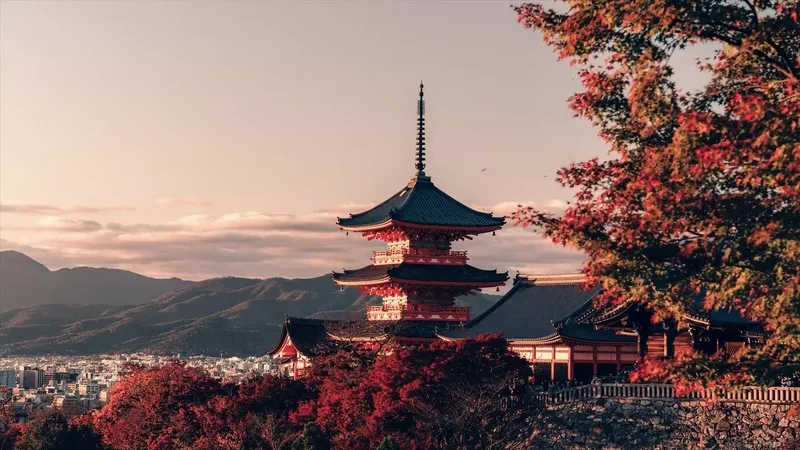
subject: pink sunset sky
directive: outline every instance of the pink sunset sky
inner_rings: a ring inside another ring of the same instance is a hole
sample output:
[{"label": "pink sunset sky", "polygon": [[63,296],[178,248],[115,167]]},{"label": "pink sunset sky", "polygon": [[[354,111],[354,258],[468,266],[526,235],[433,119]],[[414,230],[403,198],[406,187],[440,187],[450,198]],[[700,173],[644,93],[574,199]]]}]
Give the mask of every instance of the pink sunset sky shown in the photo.
[{"label": "pink sunset sky", "polygon": [[[558,60],[536,34],[520,26],[507,2],[149,2],[102,1],[49,2],[37,0],[0,2],[0,247],[22,251],[51,268],[85,265],[123,268],[152,276],[197,279],[226,275],[254,277],[320,275],[335,269],[361,267],[369,262],[370,250],[383,247],[337,230],[335,218],[384,200],[405,185],[413,172],[418,83],[422,78],[426,85],[428,172],[439,187],[468,205],[500,215],[512,212],[518,203],[534,203],[558,210],[570,194],[553,181],[558,167],[607,152],[587,121],[574,118],[565,101],[580,88],[574,68]],[[508,226],[494,237],[486,236],[455,246],[470,251],[471,262],[478,267],[514,271],[561,272],[577,268],[582,256],[556,246],[527,231]],[[693,57],[679,63],[691,67]]]}]

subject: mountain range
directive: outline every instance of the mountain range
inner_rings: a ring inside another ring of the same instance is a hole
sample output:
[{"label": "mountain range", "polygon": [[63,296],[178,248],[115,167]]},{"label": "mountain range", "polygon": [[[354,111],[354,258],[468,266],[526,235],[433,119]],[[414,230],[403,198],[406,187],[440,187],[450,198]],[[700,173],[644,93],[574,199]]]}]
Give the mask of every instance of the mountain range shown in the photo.
[{"label": "mountain range", "polygon": [[[193,282],[177,279],[154,279],[130,272],[86,267],[52,271],[20,252],[0,251],[0,355],[21,354],[84,354],[146,352],[163,354],[206,355],[220,354],[241,356],[263,354],[277,342],[285,316],[329,318],[362,317],[367,305],[379,303],[378,297],[360,295],[355,289],[338,290],[331,281],[329,275],[305,279],[268,278],[256,279],[229,277]],[[499,296],[479,294],[458,299],[458,303],[471,306],[475,316],[491,305]]]},{"label": "mountain range", "polygon": [[167,279],[155,279],[124,270],[86,267],[68,268],[52,271],[40,263],[22,253],[14,251],[1,251],[0,256],[0,312],[13,309],[45,304],[67,304],[88,305],[97,304],[122,305],[142,303],[153,299],[167,292],[188,286],[191,282],[175,278]]}]

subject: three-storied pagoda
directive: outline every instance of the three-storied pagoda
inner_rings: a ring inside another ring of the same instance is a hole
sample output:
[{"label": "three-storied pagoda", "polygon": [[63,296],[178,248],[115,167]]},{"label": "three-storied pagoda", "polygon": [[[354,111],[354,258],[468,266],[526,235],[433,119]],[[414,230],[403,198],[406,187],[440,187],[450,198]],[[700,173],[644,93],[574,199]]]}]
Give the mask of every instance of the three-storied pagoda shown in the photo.
[{"label": "three-storied pagoda", "polygon": [[372,264],[361,268],[332,274],[335,283],[340,286],[355,286],[363,293],[383,297],[383,305],[368,307],[367,320],[410,320],[456,322],[467,322],[470,318],[469,307],[455,306],[455,297],[472,293],[477,289],[501,286],[508,280],[507,273],[499,273],[495,270],[482,270],[469,265],[466,251],[452,251],[452,242],[471,238],[476,235],[496,231],[504,225],[506,219],[471,209],[440,190],[425,172],[425,128],[423,88],[421,83],[419,92],[416,171],[407,186],[385,201],[367,211],[339,219],[338,224],[342,230],[360,233],[370,240],[379,239],[388,243],[387,251],[373,252]]},{"label": "three-storied pagoda", "polygon": [[469,306],[455,306],[456,297],[471,294],[482,288],[500,287],[508,280],[507,272],[479,269],[468,264],[467,252],[453,250],[451,243],[501,229],[506,219],[472,209],[440,190],[425,172],[425,107],[422,83],[419,94],[415,173],[408,184],[387,200],[364,212],[338,219],[338,227],[347,232],[360,233],[370,240],[380,239],[388,243],[388,250],[373,252],[372,264],[358,269],[333,273],[334,284],[343,287],[356,287],[363,293],[382,297],[382,304],[368,307],[365,321],[355,322],[286,317],[279,342],[268,354],[279,360],[286,373],[297,377],[310,363],[310,358],[323,351],[334,341],[361,342],[364,346],[390,338],[407,343],[439,339],[437,329],[468,322],[471,317]]}]

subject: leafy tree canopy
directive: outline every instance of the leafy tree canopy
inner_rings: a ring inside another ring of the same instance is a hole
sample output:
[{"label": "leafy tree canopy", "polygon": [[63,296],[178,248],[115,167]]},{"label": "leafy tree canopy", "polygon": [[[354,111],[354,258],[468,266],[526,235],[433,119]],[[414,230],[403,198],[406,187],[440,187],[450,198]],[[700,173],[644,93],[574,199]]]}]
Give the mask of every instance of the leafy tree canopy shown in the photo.
[{"label": "leafy tree canopy", "polygon": [[[692,297],[703,294],[707,310],[731,308],[766,324],[770,336],[765,346],[752,349],[738,361],[705,362],[698,356],[672,363],[670,371],[651,366],[643,373],[698,383],[712,379],[719,372],[739,374],[742,382],[765,376],[781,362],[800,362],[800,84],[800,33],[798,0],[563,0],[560,8],[546,8],[535,2],[515,7],[521,24],[539,31],[560,56],[579,68],[584,91],[569,98],[576,115],[590,120],[608,145],[611,157],[572,164],[559,171],[559,182],[576,190],[575,198],[560,218],[526,207],[516,213],[517,224],[539,227],[557,243],[576,247],[589,255],[584,270],[591,282],[605,286],[604,302],[636,301],[654,309],[657,319],[680,318],[693,306]],[[689,92],[680,90],[673,79],[672,55],[694,44],[714,49],[714,57],[697,62],[710,79],[701,89]]]},{"label": "leafy tree canopy", "polygon": [[58,410],[51,410],[31,421],[24,429],[22,436],[16,443],[15,448],[21,450],[61,450],[66,449],[99,450],[105,449],[98,434],[90,427],[84,424],[72,423]]},{"label": "leafy tree canopy", "polygon": [[335,448],[375,449],[385,436],[391,436],[401,448],[417,449],[502,448],[506,439],[511,439],[527,404],[519,402],[526,393],[527,381],[533,375],[528,363],[510,351],[506,340],[499,335],[483,335],[474,339],[451,342],[439,341],[407,347],[392,346],[387,353],[368,366],[363,363],[364,359],[352,354],[342,352],[326,360],[316,360],[310,383],[314,384],[319,393],[317,399],[301,404],[293,418],[297,421],[314,421],[330,434]]}]

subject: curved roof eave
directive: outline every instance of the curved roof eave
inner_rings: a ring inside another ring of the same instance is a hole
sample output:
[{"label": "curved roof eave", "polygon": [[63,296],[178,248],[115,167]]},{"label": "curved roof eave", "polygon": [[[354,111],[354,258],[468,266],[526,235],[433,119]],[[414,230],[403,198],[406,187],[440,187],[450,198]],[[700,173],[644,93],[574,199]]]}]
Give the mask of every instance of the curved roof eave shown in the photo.
[{"label": "curved roof eave", "polygon": [[275,354],[282,348],[288,334],[286,323],[288,320],[288,316],[282,326],[281,334],[275,346],[270,350],[265,353],[271,356]]},{"label": "curved roof eave", "polygon": [[[337,223],[343,230],[354,231],[379,229],[388,225],[390,221],[395,220],[412,224],[439,227],[465,228],[486,229],[490,231],[496,227],[502,227],[506,221],[505,217],[495,217],[491,214],[475,210],[457,200],[437,187],[429,180],[418,180],[401,190],[385,201],[366,211],[355,214],[351,214],[351,218],[338,218]],[[441,217],[435,216],[442,213]]]}]

